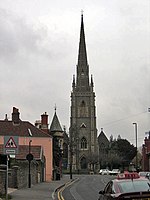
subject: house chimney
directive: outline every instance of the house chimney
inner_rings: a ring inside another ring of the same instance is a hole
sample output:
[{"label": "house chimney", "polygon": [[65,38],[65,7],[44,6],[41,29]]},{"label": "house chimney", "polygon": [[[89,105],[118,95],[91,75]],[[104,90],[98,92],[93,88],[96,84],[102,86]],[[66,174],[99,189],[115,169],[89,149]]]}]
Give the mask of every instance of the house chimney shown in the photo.
[{"label": "house chimney", "polygon": [[19,116],[20,114],[17,108],[13,107],[12,120],[14,124],[19,124],[20,120]]},{"label": "house chimney", "polygon": [[5,119],[3,120],[8,121],[8,118],[6,113],[5,115]]},{"label": "house chimney", "polygon": [[48,133],[48,116],[46,112],[45,113],[41,115],[41,129],[47,133]]}]

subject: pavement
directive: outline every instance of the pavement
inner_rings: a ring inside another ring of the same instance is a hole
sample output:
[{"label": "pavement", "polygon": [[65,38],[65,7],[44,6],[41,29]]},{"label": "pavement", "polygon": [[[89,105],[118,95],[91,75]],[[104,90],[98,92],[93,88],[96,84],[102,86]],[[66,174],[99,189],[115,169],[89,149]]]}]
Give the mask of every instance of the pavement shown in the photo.
[{"label": "pavement", "polygon": [[73,181],[71,180],[69,175],[63,175],[61,179],[62,180],[53,181],[49,182],[45,182],[39,183],[35,185],[31,186],[31,188],[18,189],[8,188],[8,194],[11,195],[12,200],[56,200],[56,194],[57,190],[63,186],[67,183]]}]

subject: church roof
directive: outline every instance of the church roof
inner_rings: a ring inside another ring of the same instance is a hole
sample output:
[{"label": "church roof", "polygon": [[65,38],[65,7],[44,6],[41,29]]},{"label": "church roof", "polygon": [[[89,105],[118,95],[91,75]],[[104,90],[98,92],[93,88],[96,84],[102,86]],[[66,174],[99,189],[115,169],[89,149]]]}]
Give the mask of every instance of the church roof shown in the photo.
[{"label": "church roof", "polygon": [[50,128],[50,132],[63,132],[63,131],[58,118],[56,113],[56,109],[54,115],[54,116],[52,120],[52,122]]},{"label": "church roof", "polygon": [[101,131],[98,137],[98,144],[104,143],[105,145],[109,144],[109,140],[108,139],[103,131],[103,129],[101,129]]}]

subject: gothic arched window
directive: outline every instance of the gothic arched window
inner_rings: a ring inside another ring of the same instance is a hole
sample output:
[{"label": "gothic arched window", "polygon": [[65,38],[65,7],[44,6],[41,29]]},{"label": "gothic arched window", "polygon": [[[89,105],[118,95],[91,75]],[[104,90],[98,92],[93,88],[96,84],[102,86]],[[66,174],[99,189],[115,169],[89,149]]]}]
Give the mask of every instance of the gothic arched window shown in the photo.
[{"label": "gothic arched window", "polygon": [[81,140],[81,149],[87,149],[87,141],[85,137],[84,136]]}]

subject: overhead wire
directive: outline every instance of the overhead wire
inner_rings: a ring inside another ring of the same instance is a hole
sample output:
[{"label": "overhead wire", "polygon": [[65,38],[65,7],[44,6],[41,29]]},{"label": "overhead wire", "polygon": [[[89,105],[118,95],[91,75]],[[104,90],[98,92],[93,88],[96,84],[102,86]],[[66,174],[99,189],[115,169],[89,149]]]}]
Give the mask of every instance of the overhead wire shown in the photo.
[{"label": "overhead wire", "polygon": [[146,111],[139,113],[129,116],[125,118],[124,118],[114,121],[101,125],[104,127],[104,126],[108,126],[115,123],[122,121],[127,120],[133,117],[144,114],[145,113],[147,113],[147,111]]}]

